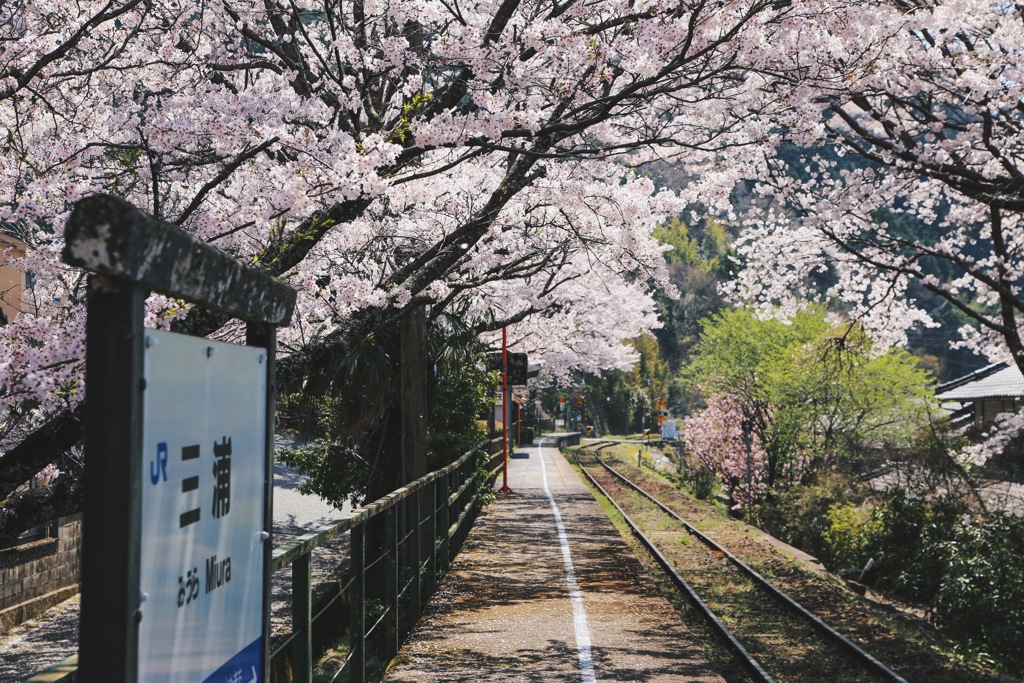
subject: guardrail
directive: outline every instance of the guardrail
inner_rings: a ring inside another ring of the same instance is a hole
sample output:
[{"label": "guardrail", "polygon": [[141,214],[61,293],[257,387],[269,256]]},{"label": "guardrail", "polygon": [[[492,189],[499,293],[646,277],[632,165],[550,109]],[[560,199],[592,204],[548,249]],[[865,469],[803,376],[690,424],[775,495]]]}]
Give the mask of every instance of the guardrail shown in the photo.
[{"label": "guardrail", "polygon": [[[270,679],[310,682],[314,663],[313,642],[318,620],[326,619],[331,610],[348,603],[348,655],[331,680],[361,683],[378,678],[420,616],[421,611],[462,545],[479,509],[477,491],[490,486],[478,486],[477,459],[481,451],[471,451],[446,467],[429,474],[317,530],[294,539],[272,551],[272,572],[292,569],[292,631],[273,640],[270,672],[283,671]],[[348,532],[349,536],[348,568],[343,586],[314,611],[311,555],[314,549]],[[77,655],[29,678],[25,683],[77,683]],[[491,455],[487,467],[490,484],[501,465],[500,440],[486,442],[482,450]]]}]

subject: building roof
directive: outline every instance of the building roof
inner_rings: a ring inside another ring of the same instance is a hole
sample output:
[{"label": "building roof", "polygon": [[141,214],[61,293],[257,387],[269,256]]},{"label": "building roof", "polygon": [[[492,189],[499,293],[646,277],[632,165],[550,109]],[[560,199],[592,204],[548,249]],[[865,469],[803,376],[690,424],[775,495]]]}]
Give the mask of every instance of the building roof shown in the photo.
[{"label": "building roof", "polygon": [[988,366],[963,377],[938,386],[937,397],[940,401],[955,401],[966,402],[995,399],[1011,399],[1024,397],[1024,376],[1016,365],[1006,362],[1000,362]]}]

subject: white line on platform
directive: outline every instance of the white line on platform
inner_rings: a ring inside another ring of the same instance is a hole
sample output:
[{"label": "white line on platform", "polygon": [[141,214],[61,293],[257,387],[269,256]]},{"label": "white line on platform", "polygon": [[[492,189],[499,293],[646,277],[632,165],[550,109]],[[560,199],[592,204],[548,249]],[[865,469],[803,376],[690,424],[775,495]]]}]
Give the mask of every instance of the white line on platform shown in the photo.
[{"label": "white line on platform", "polygon": [[543,438],[538,444],[538,451],[542,472],[543,487],[549,501],[556,524],[567,580],[569,595],[573,610],[574,624],[580,671],[583,683],[597,683],[591,649],[591,639],[582,595],[577,582],[565,527],[559,510],[553,495],[549,487],[544,459],[542,451]]}]

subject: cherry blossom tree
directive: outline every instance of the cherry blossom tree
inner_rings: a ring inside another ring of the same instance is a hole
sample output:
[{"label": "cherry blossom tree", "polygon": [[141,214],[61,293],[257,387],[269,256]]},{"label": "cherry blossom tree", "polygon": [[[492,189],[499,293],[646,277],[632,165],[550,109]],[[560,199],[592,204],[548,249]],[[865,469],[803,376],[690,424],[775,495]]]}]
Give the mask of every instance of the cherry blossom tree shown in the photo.
[{"label": "cherry blossom tree", "polygon": [[787,313],[809,301],[840,301],[884,344],[903,344],[909,327],[936,324],[912,292],[923,289],[971,322],[962,328],[960,343],[993,359],[1011,358],[1024,369],[1024,344],[1021,337],[1024,186],[1024,107],[1019,88],[1024,70],[1024,10],[1021,5],[990,0],[883,0],[847,13],[848,28],[818,50],[815,69],[806,71],[794,88],[805,92],[805,103],[780,120],[780,134],[795,145],[788,154],[767,153],[739,249],[746,268],[731,290],[736,298],[780,305]]},{"label": "cherry blossom tree", "polygon": [[[629,359],[614,344],[653,325],[648,291],[665,277],[650,231],[671,203],[629,170],[647,161],[682,154],[693,164],[750,141],[742,114],[765,106],[752,74],[786,31],[792,7],[767,0],[675,3],[614,1],[553,3],[523,0],[463,4],[441,0],[345,0],[188,3],[84,0],[71,8],[53,0],[8,3],[0,12],[0,118],[7,133],[0,161],[0,220],[20,226],[32,248],[40,306],[0,332],[0,394],[5,454],[0,461],[0,498],[80,438],[83,277],[57,261],[61,227],[75,199],[97,191],[111,192],[301,289],[301,306],[294,327],[282,336],[281,381],[296,380],[417,308],[432,317],[465,306],[482,332],[513,324],[524,339],[538,314],[567,330],[551,343],[549,360],[571,366],[620,364]],[[152,322],[195,334],[231,336],[231,327],[216,315],[155,298],[148,303]],[[38,518],[39,502],[20,512],[8,501],[4,532]],[[716,186],[710,177],[681,199],[688,201]],[[539,354],[545,343],[533,334],[527,346]]]},{"label": "cherry blossom tree", "polygon": [[[847,43],[837,43],[823,64],[838,78],[806,81],[824,103],[818,114],[793,130],[792,140],[805,148],[769,158],[758,190],[765,199],[755,207],[741,250],[748,267],[733,291],[760,301],[795,303],[830,297],[849,305],[880,337],[898,344],[907,326],[931,323],[928,313],[906,298],[909,282],[914,281],[976,323],[963,331],[965,343],[992,357],[1011,357],[1024,367],[1024,349],[1020,337],[1019,219],[1024,207],[1020,167],[1024,110],[1018,87],[1022,64],[1022,8],[1000,2],[879,2]],[[881,38],[867,66],[843,70],[844,59],[869,29]]]},{"label": "cherry blossom tree", "polygon": [[755,434],[744,434],[743,424],[746,420],[741,401],[733,396],[722,394],[710,398],[706,408],[684,420],[682,435],[685,446],[705,468],[714,473],[722,484],[728,487],[732,498],[737,505],[748,508],[763,499],[769,490],[769,460],[760,437]]}]

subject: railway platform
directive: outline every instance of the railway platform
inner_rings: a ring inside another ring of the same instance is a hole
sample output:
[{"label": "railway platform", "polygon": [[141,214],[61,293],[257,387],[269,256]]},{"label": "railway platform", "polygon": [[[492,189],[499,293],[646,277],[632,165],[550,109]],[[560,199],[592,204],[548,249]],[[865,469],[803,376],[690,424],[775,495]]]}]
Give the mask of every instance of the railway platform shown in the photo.
[{"label": "railway platform", "polygon": [[659,683],[722,681],[668,602],[664,599],[584,484],[558,450],[542,442],[521,448],[510,458],[509,485],[513,492],[502,495],[482,512],[461,553],[385,678],[388,683],[422,683],[440,681],[524,682],[605,681]]}]

